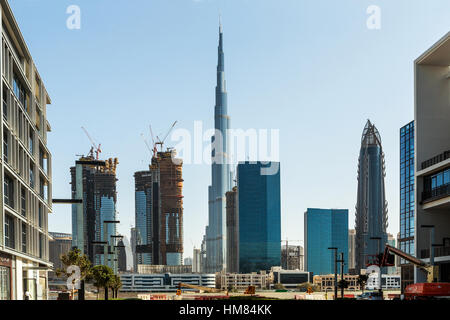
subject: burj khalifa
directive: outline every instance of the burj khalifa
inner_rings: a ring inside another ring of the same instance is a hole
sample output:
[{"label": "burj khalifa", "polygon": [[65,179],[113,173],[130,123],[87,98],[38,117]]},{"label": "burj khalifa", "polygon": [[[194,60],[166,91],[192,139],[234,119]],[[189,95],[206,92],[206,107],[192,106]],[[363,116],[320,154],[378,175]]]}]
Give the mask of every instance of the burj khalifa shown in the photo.
[{"label": "burj khalifa", "polygon": [[224,67],[223,34],[222,26],[220,23],[219,30],[218,63],[217,68],[217,82],[215,99],[216,99],[214,115],[215,132],[211,139],[212,145],[212,150],[211,154],[212,160],[212,183],[209,187],[208,192],[208,225],[206,229],[206,272],[211,273],[219,272],[226,269],[226,202],[225,193],[231,190],[232,183],[232,177],[230,169],[230,156],[228,150],[228,131],[230,124],[230,119],[227,113],[227,97]]}]

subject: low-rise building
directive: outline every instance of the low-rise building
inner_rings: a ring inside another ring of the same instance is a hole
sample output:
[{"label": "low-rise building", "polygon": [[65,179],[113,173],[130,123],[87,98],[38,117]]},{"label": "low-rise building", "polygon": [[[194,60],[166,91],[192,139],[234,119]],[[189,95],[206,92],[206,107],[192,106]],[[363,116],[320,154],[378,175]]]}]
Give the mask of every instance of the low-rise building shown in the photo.
[{"label": "low-rise building", "polygon": [[232,273],[224,273],[218,274],[219,280],[218,287],[223,290],[230,290],[234,289],[239,290],[247,289],[250,286],[255,286],[256,289],[267,289],[269,286],[269,275],[264,272],[259,273],[242,274]]},{"label": "low-rise building", "polygon": [[[333,291],[335,286],[335,275],[333,274],[329,274],[327,275],[317,275],[313,277],[313,284],[319,287],[321,292],[329,291]],[[344,274],[344,280],[348,281],[348,286],[346,290],[354,291],[358,291],[361,289],[357,281],[359,276],[357,275]],[[342,279],[340,274],[337,275],[337,280],[338,282]]]},{"label": "low-rise building", "polygon": [[[382,281],[382,289],[401,289],[401,276],[399,275],[386,274],[382,274],[381,283]],[[370,290],[374,290],[379,288],[379,282],[378,277],[369,277],[366,284],[366,289]]]},{"label": "low-rise building", "polygon": [[304,271],[296,270],[284,270],[279,267],[273,267],[271,270],[269,278],[270,278],[270,288],[273,288],[276,284],[280,284],[287,288],[295,288],[299,285],[303,283],[311,282],[312,278],[312,273]]},{"label": "low-rise building", "polygon": [[138,264],[137,269],[137,273],[140,274],[162,274],[166,273],[181,274],[192,273],[192,265],[150,265]]},{"label": "low-rise building", "polygon": [[[134,273],[132,274],[120,274],[122,285],[121,292],[175,292],[178,288],[178,284],[182,283],[212,288],[215,288],[215,274],[173,274],[169,273],[157,274],[138,274]],[[195,291],[195,289],[183,288],[183,290],[190,290]]]}]

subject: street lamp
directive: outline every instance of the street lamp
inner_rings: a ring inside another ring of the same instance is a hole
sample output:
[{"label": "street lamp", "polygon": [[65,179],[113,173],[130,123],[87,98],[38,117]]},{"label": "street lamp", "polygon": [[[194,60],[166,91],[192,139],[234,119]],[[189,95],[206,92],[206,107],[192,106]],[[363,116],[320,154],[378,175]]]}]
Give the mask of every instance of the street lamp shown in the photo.
[{"label": "street lamp", "polygon": [[328,250],[334,250],[334,257],[335,255],[334,262],[335,260],[334,267],[334,275],[335,273],[334,282],[334,300],[338,299],[337,298],[337,259],[337,252],[338,248],[336,247],[329,247]]}]

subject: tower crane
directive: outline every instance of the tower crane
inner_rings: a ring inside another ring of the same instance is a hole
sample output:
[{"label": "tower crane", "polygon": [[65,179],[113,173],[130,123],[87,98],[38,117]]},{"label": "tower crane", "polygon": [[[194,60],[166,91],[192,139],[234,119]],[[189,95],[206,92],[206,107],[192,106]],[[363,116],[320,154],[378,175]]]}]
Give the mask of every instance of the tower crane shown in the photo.
[{"label": "tower crane", "polygon": [[162,140],[157,136],[157,141],[154,145],[155,150],[156,149],[156,145],[160,145],[160,149],[162,153],[163,149],[163,145],[168,136],[172,130],[175,126],[177,122],[176,120],[172,125],[167,133]]},{"label": "tower crane", "polygon": [[96,160],[100,159],[99,158],[99,154],[103,151],[101,151],[101,144],[98,145],[98,147],[92,138],[89,134],[87,130],[82,126],[82,129],[85,133],[90,141],[92,145],[90,152],[91,155],[93,156],[94,151],[96,155]]}]

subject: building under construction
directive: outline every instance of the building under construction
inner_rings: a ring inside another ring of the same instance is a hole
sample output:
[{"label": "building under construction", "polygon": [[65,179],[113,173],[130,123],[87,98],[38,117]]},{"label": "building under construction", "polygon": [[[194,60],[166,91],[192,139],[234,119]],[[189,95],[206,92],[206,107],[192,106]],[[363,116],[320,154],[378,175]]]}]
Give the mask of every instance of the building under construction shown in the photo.
[{"label": "building under construction", "polygon": [[[182,172],[182,163],[181,159],[175,159],[175,151],[167,148],[167,151],[155,152],[150,167],[150,171],[138,172],[135,175],[136,191],[136,227],[137,231],[136,255],[144,257],[150,256],[148,262],[143,264],[162,265],[181,265],[183,254],[183,198],[182,189],[183,185]],[[151,201],[144,200],[140,195],[147,195],[151,193]],[[150,210],[143,210],[147,203],[151,203]],[[148,186],[149,179],[151,179],[151,187]],[[138,205],[138,197],[142,203]],[[141,215],[144,211],[146,215]]]},{"label": "building under construction", "polygon": [[110,265],[114,270],[117,267],[114,259],[105,259],[103,254],[104,248],[101,242],[107,242],[109,248],[108,252],[114,251],[116,232],[116,224],[111,222],[116,220],[116,204],[117,200],[116,183],[116,170],[118,163],[118,159],[96,160],[92,154],[86,157],[83,156],[77,161],[75,166],[70,168],[71,175],[72,195],[72,199],[82,200],[82,203],[77,203],[72,205],[72,246],[78,248],[87,255],[90,260],[94,265],[101,264]]}]

